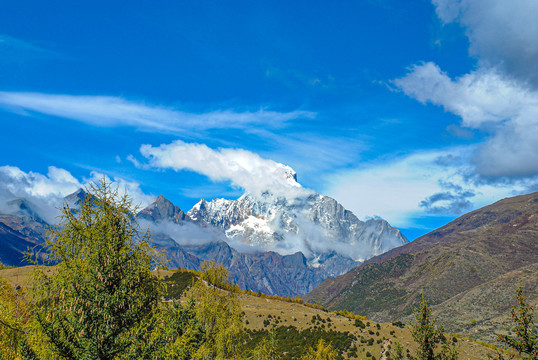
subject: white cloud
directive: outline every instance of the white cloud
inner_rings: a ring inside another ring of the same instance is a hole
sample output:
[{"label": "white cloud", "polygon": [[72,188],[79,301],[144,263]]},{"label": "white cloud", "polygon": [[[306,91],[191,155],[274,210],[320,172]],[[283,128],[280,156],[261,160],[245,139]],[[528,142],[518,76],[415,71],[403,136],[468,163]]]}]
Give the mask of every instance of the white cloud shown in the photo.
[{"label": "white cloud", "polygon": [[[460,213],[489,204],[502,198],[525,192],[532,182],[523,180],[504,184],[475,183],[467,177],[471,170],[465,167],[472,148],[463,147],[443,150],[418,152],[383,163],[364,164],[361,168],[336,174],[331,182],[323,192],[334,198],[360,218],[366,218],[374,215],[382,217],[394,226],[406,228],[420,226],[414,219],[430,214],[435,216],[442,215],[460,215],[455,212],[460,200],[469,199],[470,208],[459,208]],[[432,196],[435,194],[449,194],[446,196]]]},{"label": "white cloud", "polygon": [[463,26],[470,41],[470,54],[478,56],[483,67],[498,66],[508,73],[525,82],[530,81],[534,86],[538,86],[538,26],[536,19],[538,12],[538,2],[534,0],[517,0],[513,1],[499,0],[432,0],[438,16],[444,23],[457,22]]},{"label": "white cloud", "polygon": [[304,111],[278,112],[265,110],[238,112],[231,110],[221,110],[202,113],[191,113],[168,107],[156,106],[138,102],[129,101],[120,97],[102,96],[80,96],[34,93],[0,92],[0,104],[7,110],[21,113],[34,112],[60,117],[102,127],[131,126],[144,131],[182,134],[211,129],[240,129],[252,126],[278,127],[291,120],[301,118],[315,118],[315,113]]},{"label": "white cloud", "polygon": [[295,172],[289,167],[269,159],[263,159],[258,155],[242,149],[224,149],[214,150],[203,144],[187,143],[179,140],[169,144],[163,144],[157,147],[149,145],[142,145],[140,150],[143,156],[149,159],[149,166],[173,169],[177,171],[184,170],[190,170],[205,175],[215,181],[230,181],[234,185],[254,194],[269,190],[278,195],[283,195],[305,191],[293,178]]},{"label": "white cloud", "polygon": [[31,171],[27,173],[17,167],[9,166],[0,167],[1,184],[14,195],[20,197],[38,197],[42,198],[62,196],[63,197],[75,191],[82,186],[80,182],[71,175],[68,171],[53,166],[49,166],[47,175],[45,175]]},{"label": "white cloud", "polygon": [[462,120],[462,126],[487,131],[492,135],[477,151],[473,160],[480,175],[492,177],[513,176],[532,176],[538,173],[538,112],[538,91],[534,91],[492,69],[475,71],[453,80],[436,65],[431,62],[413,66],[405,77],[393,81],[406,94],[424,103],[428,102],[442,106],[448,111],[460,116]]},{"label": "white cloud", "polygon": [[[0,205],[3,211],[7,211],[6,202],[15,198],[25,198],[34,204],[36,210],[43,219],[51,224],[55,223],[55,217],[59,214],[58,207],[62,206],[64,197],[102,178],[103,174],[96,172],[90,173],[90,177],[80,181],[74,177],[67,170],[50,166],[46,175],[35,172],[25,172],[17,167],[9,166],[0,166]],[[107,178],[115,188],[116,186],[121,196],[126,193],[134,200],[134,203],[142,206],[146,206],[154,200],[154,196],[143,193],[138,183],[120,178]]]},{"label": "white cloud", "polygon": [[[155,200],[155,196],[153,195],[144,193],[140,186],[138,182],[125,179],[117,177],[111,177],[104,175],[108,182],[110,182],[113,188],[117,188],[120,196],[122,196],[126,194],[133,200],[133,204],[141,209],[147,206]],[[95,183],[103,178],[103,173],[92,171],[89,178],[84,180],[84,187],[91,183]]]}]

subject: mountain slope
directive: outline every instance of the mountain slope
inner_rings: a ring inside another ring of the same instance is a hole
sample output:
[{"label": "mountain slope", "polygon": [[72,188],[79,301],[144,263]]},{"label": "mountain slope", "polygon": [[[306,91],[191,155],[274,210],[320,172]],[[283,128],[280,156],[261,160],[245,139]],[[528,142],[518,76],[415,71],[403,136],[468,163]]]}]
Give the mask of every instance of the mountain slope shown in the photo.
[{"label": "mountain slope", "polygon": [[[480,297],[489,288],[483,284],[493,284],[512,273],[512,282],[524,284],[532,302],[537,298],[535,283],[536,277],[525,280],[517,275],[517,269],[532,268],[538,261],[538,192],[506,199],[464,215],[448,224],[410,243],[373,258],[343,276],[327,280],[305,297],[310,301],[317,302],[333,309],[347,309],[382,321],[393,321],[409,315],[422,290],[438,313],[453,310],[458,296]],[[469,307],[472,300],[458,301],[461,311],[451,313],[452,317],[441,317],[448,329],[455,328],[461,314],[471,311]],[[501,315],[507,309],[497,306],[493,312],[489,309],[473,309],[475,319],[481,318],[486,322]],[[490,302],[507,303],[503,299],[513,298],[512,287],[499,287],[499,291],[489,294]]]},{"label": "mountain slope", "polygon": [[15,266],[28,264],[23,254],[28,251],[34,253],[38,250],[36,247],[44,242],[46,234],[46,222],[40,218],[33,204],[27,200],[18,198],[6,202],[10,210],[9,214],[0,214],[0,261],[6,265]]},{"label": "mountain slope", "polygon": [[[244,289],[286,296],[304,295],[327,278],[342,274],[358,264],[358,260],[363,260],[407,241],[397,229],[391,227],[386,221],[378,219],[362,222],[333,199],[303,189],[296,181],[295,173],[290,170],[285,173],[287,188],[277,195],[267,191],[257,195],[246,194],[237,200],[214,199],[210,202],[202,200],[187,213],[161,195],[151,204],[136,215],[141,228],[150,228],[153,235],[152,244],[163,252],[169,261],[167,266],[198,269],[204,260],[220,262],[229,267],[234,282]],[[10,214],[0,216],[0,221],[5,228],[0,230],[4,262],[9,265],[21,265],[20,251],[44,242],[46,224],[26,199],[17,199],[14,204],[10,204]],[[81,189],[63,199],[72,208],[78,207],[87,194]]]}]

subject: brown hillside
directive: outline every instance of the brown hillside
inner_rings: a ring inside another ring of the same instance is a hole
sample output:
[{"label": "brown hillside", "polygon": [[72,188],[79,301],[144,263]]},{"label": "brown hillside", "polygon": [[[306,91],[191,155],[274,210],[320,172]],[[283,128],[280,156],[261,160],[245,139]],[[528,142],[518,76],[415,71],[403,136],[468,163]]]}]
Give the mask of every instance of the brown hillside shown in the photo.
[{"label": "brown hillside", "polygon": [[[538,192],[506,199],[464,215],[444,226],[410,243],[372,259],[365,264],[340,277],[327,280],[305,297],[309,301],[316,302],[332,309],[346,309],[380,321],[392,321],[404,318],[409,315],[422,289],[439,314],[451,314],[440,318],[452,331],[459,330],[477,337],[489,337],[491,325],[497,321],[504,326],[508,319],[503,317],[509,309],[508,299],[513,299],[513,290],[520,282],[531,302],[536,303],[536,271],[525,271],[521,269],[534,269],[538,259]],[[460,328],[472,312],[475,326],[471,329],[470,325]],[[490,291],[495,283],[496,291]],[[472,306],[473,302],[484,306]],[[485,326],[476,326],[480,321]]]}]

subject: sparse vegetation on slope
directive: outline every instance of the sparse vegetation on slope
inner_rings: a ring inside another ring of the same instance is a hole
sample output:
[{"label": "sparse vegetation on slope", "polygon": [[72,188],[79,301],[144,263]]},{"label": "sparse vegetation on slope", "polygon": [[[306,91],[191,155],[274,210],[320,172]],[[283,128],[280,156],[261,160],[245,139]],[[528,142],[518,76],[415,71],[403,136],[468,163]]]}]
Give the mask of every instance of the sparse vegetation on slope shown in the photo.
[{"label": "sparse vegetation on slope", "polygon": [[308,301],[313,301],[332,309],[347,309],[380,321],[391,321],[402,320],[406,322],[412,318],[412,309],[419,303],[421,290],[431,303],[434,313],[440,315],[439,320],[448,331],[460,331],[465,335],[488,341],[494,341],[492,328],[509,325],[509,319],[506,315],[513,290],[520,282],[532,306],[538,304],[538,279],[532,269],[536,269],[538,262],[538,192],[503,200],[465,215],[438,229],[408,244],[371,259],[361,266],[342,276],[327,280],[304,298]]}]

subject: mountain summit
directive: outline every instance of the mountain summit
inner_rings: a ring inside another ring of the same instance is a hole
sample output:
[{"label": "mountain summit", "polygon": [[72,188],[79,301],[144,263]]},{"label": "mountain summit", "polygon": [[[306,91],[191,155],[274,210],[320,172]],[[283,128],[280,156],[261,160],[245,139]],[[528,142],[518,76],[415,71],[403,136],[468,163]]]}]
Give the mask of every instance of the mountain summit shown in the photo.
[{"label": "mountain summit", "polygon": [[326,254],[338,254],[358,262],[380,254],[408,242],[398,229],[392,227],[383,219],[373,219],[363,222],[332,198],[315,193],[299,193],[295,196],[276,196],[268,191],[259,195],[245,194],[236,200],[214,199],[209,202],[202,199],[186,214],[191,218],[203,224],[214,226],[222,230],[230,241],[269,251],[273,251],[284,254],[291,254],[299,251],[304,253],[312,265],[319,263]]},{"label": "mountain summit", "polygon": [[[242,288],[278,295],[295,296],[307,293],[327,278],[343,274],[363,261],[407,242],[403,235],[385,221],[380,219],[361,221],[351,212],[345,209],[335,200],[304,188],[297,182],[297,174],[289,167],[283,165],[276,169],[277,175],[269,190],[246,193],[237,200],[215,199],[208,201],[202,199],[186,213],[162,195],[135,216],[143,228],[149,226],[153,234],[152,244],[165,252],[169,260],[169,266],[198,269],[203,262],[209,260],[222,263],[230,269],[231,279]],[[25,213],[6,215],[0,215],[0,224],[6,228],[0,230],[0,235],[9,246],[0,253],[4,261],[11,265],[20,265],[19,252],[30,244],[38,245],[43,242],[46,224],[28,216],[27,200],[21,199],[15,204]],[[74,208],[79,207],[86,194],[83,190],[79,190],[63,199]]]},{"label": "mountain summit", "polygon": [[161,194],[157,198],[154,202],[147,207],[140,211],[137,216],[142,219],[157,222],[170,221],[178,224],[182,223],[186,221],[190,221],[190,218],[177,206],[167,199]]}]

